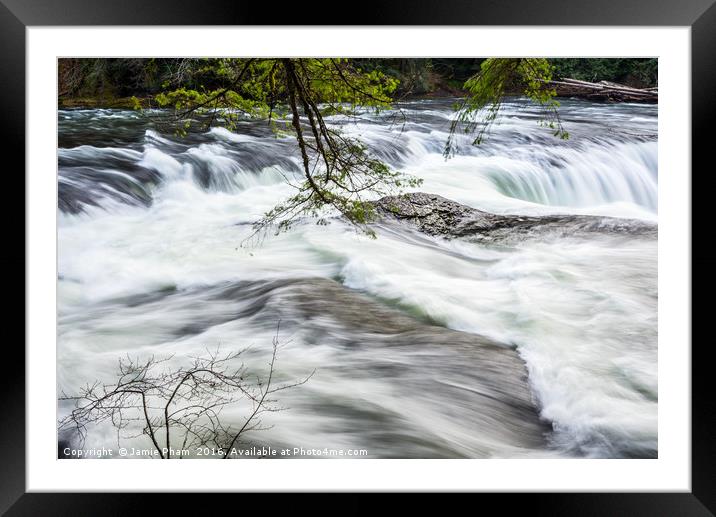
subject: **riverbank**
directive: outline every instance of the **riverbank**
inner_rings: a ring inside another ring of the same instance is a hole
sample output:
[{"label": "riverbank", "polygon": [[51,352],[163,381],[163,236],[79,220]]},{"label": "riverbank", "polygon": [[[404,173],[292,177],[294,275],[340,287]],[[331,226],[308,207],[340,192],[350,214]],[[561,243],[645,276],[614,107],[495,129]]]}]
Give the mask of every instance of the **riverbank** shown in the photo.
[{"label": "riverbank", "polygon": [[58,97],[58,109],[136,109],[138,101],[141,108],[146,108],[150,107],[154,98],[153,96],[144,97],[140,98],[136,97],[111,97],[103,96],[93,97],[84,96],[80,97]]},{"label": "riverbank", "polygon": [[[568,99],[582,99],[597,102],[613,103],[626,102],[652,104],[658,103],[658,88],[641,89],[621,84],[605,81],[594,83],[566,78],[561,80],[555,81],[549,86],[554,87],[557,98]],[[139,107],[146,109],[158,105],[154,95],[119,97],[107,96],[80,96],[76,97],[66,96],[58,96],[58,109],[135,109]],[[408,102],[418,100],[423,100],[466,97],[468,92],[447,82],[442,82],[432,90],[424,93],[403,95],[396,98],[395,102]],[[512,96],[521,96],[521,91],[515,90],[508,93]]]}]

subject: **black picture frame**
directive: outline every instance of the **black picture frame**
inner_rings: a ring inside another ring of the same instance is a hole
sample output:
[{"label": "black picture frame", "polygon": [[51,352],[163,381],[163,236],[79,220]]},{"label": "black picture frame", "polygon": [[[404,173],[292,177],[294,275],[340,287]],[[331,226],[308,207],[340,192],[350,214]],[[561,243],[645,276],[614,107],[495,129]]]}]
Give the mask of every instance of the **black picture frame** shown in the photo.
[{"label": "black picture frame", "polygon": [[[466,2],[462,0],[425,0],[404,4],[367,1],[348,17],[334,16],[335,4],[312,3],[309,11],[298,4],[277,9],[264,3],[221,0],[204,0],[199,3],[186,0],[125,0],[120,4],[95,0],[0,0],[0,103],[3,180],[5,184],[6,232],[15,232],[15,243],[6,245],[1,258],[6,274],[5,285],[23,289],[22,298],[6,296],[6,330],[18,330],[25,319],[25,280],[17,272],[26,267],[25,228],[16,222],[16,214],[25,213],[25,158],[25,30],[27,26],[104,25],[262,25],[268,20],[271,25],[341,25],[349,21],[354,25],[526,25],[691,26],[692,63],[692,186],[698,170],[698,189],[692,189],[692,237],[711,236],[708,211],[714,173],[709,128],[716,116],[716,0],[562,0],[485,2]],[[693,343],[675,343],[671,346],[692,347],[692,489],[691,493],[589,494],[483,494],[479,497],[498,501],[501,511],[520,508],[537,515],[714,515],[716,511],[716,432],[714,425],[716,410],[711,383],[713,358],[712,340],[692,339]],[[5,365],[0,380],[2,384],[0,490],[0,511],[12,515],[97,515],[140,512],[148,495],[128,494],[25,493],[25,435],[25,354],[17,339],[4,340]],[[712,254],[695,255],[692,248],[692,273],[701,292],[712,292],[712,274],[716,261]],[[372,503],[351,494],[352,503],[345,510],[372,507]],[[694,317],[706,315],[709,305],[692,303],[692,330]],[[185,499],[174,495],[161,503],[167,508]],[[304,495],[292,495],[292,506],[300,506]],[[216,497],[202,497],[204,505],[216,504]],[[411,501],[422,504],[422,496],[415,494]],[[335,504],[324,499],[326,508]]]}]

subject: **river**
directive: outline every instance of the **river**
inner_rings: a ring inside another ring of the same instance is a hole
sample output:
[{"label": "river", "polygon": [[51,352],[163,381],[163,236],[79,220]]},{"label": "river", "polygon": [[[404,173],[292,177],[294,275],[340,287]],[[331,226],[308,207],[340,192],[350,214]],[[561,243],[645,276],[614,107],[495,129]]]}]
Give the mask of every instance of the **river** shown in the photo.
[{"label": "river", "polygon": [[[130,110],[59,110],[57,389],[72,392],[90,381],[114,381],[119,356],[169,356],[178,367],[207,348],[248,348],[242,358],[250,371],[264,372],[279,319],[281,323],[276,373],[286,382],[315,373],[305,385],[279,393],[283,410],[264,417],[270,429],[245,435],[245,444],[303,448],[364,449],[374,458],[597,457],[656,457],[657,449],[657,240],[605,233],[579,237],[532,237],[500,244],[426,236],[407,224],[377,224],[377,239],[368,238],[334,217],[326,227],[304,220],[288,231],[245,246],[253,221],[293,192],[284,178],[300,177],[299,160],[292,137],[274,138],[263,123],[245,120],[233,132],[219,127],[182,138],[160,133],[150,119]],[[446,161],[442,154],[453,112],[450,100],[425,100],[402,103],[393,111],[330,118],[393,167],[424,179],[420,190],[498,214],[592,214],[657,222],[657,106],[564,100],[560,112],[570,138],[563,142],[537,124],[537,112],[512,98],[485,143],[476,147],[461,135],[457,155]],[[86,447],[117,446],[116,430],[107,424],[89,430]],[[227,422],[241,425],[241,411],[226,411]],[[148,446],[146,435],[130,439],[132,445]]]}]

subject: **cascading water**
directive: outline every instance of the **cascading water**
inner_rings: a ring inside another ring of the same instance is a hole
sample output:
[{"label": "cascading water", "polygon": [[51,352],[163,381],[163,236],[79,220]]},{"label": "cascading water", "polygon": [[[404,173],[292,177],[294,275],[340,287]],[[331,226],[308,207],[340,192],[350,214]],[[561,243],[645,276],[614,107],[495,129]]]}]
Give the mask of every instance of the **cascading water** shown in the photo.
[{"label": "cascading water", "polygon": [[[657,453],[657,243],[654,239],[605,234],[582,237],[535,237],[501,245],[428,237],[408,225],[377,225],[377,240],[362,236],[336,218],[326,227],[308,221],[252,247],[239,247],[257,218],[293,192],[285,179],[300,178],[300,164],[292,138],[274,138],[263,123],[245,120],[234,132],[219,128],[180,139],[158,133],[151,123],[133,112],[110,110],[72,110],[59,112],[59,174],[58,387],[68,393],[95,379],[112,382],[119,356],[174,355],[174,364],[209,347],[250,347],[242,358],[251,370],[264,370],[278,319],[282,324],[278,371],[283,380],[297,379],[317,371],[307,384],[282,394],[281,403],[291,409],[268,416],[272,429],[247,435],[252,443],[286,447],[367,449],[371,457],[542,457],[549,456],[654,457]],[[449,101],[414,101],[401,106],[406,123],[395,124],[394,113],[362,114],[356,119],[332,118],[346,131],[363,139],[386,163],[425,180],[420,189],[490,212],[538,215],[557,213],[608,215],[657,221],[657,107],[565,101],[560,110],[571,139],[562,142],[536,124],[535,113],[515,102],[506,104],[504,117],[483,145],[475,147],[463,136],[456,156],[447,161],[441,156],[452,115]],[[87,435],[87,447],[117,444],[115,430],[102,425]],[[224,417],[241,422],[241,414],[228,412]]]}]

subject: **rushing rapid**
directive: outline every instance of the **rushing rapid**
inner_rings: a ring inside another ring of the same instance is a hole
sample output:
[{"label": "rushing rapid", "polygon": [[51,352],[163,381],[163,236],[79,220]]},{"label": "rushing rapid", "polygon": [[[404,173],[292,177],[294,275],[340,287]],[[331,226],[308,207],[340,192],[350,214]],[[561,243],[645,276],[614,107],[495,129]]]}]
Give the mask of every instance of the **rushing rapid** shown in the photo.
[{"label": "rushing rapid", "polygon": [[[245,120],[233,132],[220,127],[182,137],[164,134],[140,113],[116,110],[65,110],[58,113],[58,389],[70,393],[93,381],[113,382],[119,356],[171,356],[177,366],[208,348],[249,348],[242,357],[250,371],[265,372],[277,323],[281,322],[276,374],[288,382],[314,374],[306,384],[279,394],[283,411],[265,416],[270,429],[246,434],[246,444],[305,448],[366,449],[369,457],[656,457],[657,451],[657,239],[605,232],[587,236],[536,236],[499,243],[425,235],[409,224],[376,224],[377,239],[370,239],[335,217],[324,227],[305,219],[286,232],[247,242],[254,221],[293,192],[286,179],[300,178],[300,163],[293,138],[274,136],[263,122]],[[457,155],[447,161],[442,155],[453,113],[449,100],[410,101],[391,111],[330,119],[368,144],[372,152],[395,168],[423,179],[420,189],[493,214],[582,214],[657,221],[657,106],[564,101],[560,113],[571,138],[563,142],[537,124],[537,114],[517,99],[505,104],[503,117],[482,146],[472,146],[468,135],[460,136]],[[116,430],[105,424],[89,431],[86,447],[116,446]],[[240,426],[242,411],[229,409],[224,417]],[[141,446],[146,436],[131,439]]]}]

